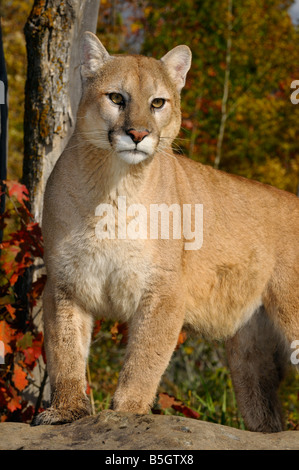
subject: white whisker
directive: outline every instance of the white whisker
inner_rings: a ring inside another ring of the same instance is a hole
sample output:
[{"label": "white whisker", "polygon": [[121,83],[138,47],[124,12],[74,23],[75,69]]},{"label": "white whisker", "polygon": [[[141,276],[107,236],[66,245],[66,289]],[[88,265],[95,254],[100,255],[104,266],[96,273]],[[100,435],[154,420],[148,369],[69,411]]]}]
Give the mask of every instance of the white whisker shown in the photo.
[{"label": "white whisker", "polygon": [[159,144],[158,149],[158,151],[162,153],[163,155],[168,156],[172,158],[177,159],[176,156],[168,151],[168,152],[164,149],[167,147],[164,147]]}]

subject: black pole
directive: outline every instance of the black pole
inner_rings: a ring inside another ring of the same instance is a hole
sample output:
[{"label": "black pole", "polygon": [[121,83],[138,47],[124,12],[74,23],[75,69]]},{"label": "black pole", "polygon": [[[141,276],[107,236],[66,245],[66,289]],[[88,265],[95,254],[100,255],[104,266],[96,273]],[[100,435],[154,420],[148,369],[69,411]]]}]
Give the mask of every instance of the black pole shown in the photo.
[{"label": "black pole", "polygon": [[[0,174],[1,188],[3,189],[2,181],[7,179],[7,174],[7,128],[8,116],[7,93],[8,85],[3,46],[2,35],[1,20],[0,16]],[[5,210],[5,195],[3,194],[0,198],[0,213],[3,214]],[[2,230],[0,230],[0,243],[2,240],[3,235]]]}]

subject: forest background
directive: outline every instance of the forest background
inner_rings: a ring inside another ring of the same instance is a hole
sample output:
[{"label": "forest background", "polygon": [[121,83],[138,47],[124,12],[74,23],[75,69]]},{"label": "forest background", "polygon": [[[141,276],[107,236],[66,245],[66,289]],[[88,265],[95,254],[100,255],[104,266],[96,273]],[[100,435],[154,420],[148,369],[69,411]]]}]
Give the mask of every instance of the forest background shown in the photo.
[{"label": "forest background", "polygon": [[[178,44],[187,44],[193,52],[193,61],[182,96],[182,127],[179,137],[174,144],[174,150],[203,163],[296,193],[299,187],[299,141],[298,137],[299,105],[291,104],[291,82],[299,78],[299,27],[290,14],[291,0],[181,0],[173,1],[101,0],[96,33],[110,53],[140,53],[158,58]],[[154,413],[182,413],[187,416],[244,428],[236,403],[222,344],[210,344],[181,335],[178,347],[161,383]],[[35,225],[20,249],[19,237],[11,235],[20,229],[20,216],[27,220],[30,216],[26,207],[27,190],[16,183],[22,181],[24,146],[23,124],[26,74],[26,49],[23,29],[33,5],[33,0],[5,0],[0,6],[3,40],[9,87],[9,114],[7,206],[3,247],[12,253],[18,253],[21,248],[31,258],[40,254],[41,249],[38,229]],[[40,332],[33,332],[31,322],[12,330],[18,312],[12,298],[14,294],[3,287],[13,288],[15,279],[23,274],[22,268],[15,274],[16,267],[5,251],[2,255],[2,270],[9,281],[2,283],[0,310],[0,332],[10,355],[8,365],[0,365],[0,420],[30,421],[32,415],[44,406],[42,393],[38,393],[38,403],[32,404],[26,400],[26,388],[34,382],[32,371],[42,353],[42,336]],[[116,385],[123,358],[126,339],[126,325],[102,321],[97,323],[93,338],[88,370],[89,391],[94,413],[108,407]],[[299,421],[298,373],[290,370],[281,392],[288,429],[295,429]],[[38,283],[30,299],[33,304],[43,287]],[[35,251],[28,247],[32,241]]]}]

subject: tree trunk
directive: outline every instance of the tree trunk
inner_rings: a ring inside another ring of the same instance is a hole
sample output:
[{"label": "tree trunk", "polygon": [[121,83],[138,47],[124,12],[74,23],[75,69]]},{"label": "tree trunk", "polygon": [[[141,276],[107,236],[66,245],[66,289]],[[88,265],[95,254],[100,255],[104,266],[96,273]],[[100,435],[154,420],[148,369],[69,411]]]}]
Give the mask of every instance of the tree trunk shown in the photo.
[{"label": "tree trunk", "polygon": [[226,48],[226,64],[224,80],[223,91],[222,103],[221,110],[221,120],[219,129],[217,142],[216,155],[214,164],[214,168],[218,169],[219,167],[222,155],[222,148],[223,142],[227,119],[228,117],[227,106],[229,91],[229,87],[231,67],[231,60],[232,38],[232,31],[233,23],[232,16],[233,4],[233,0],[228,0],[228,9],[227,13],[228,17],[228,34]]},{"label": "tree trunk", "polygon": [[74,129],[76,113],[81,94],[79,46],[80,38],[84,31],[96,31],[97,20],[100,0],[35,0],[32,10],[25,26],[28,61],[27,79],[25,91],[24,146],[23,181],[30,191],[31,210],[37,222],[41,222],[43,195],[47,179],[57,159],[62,152]]}]

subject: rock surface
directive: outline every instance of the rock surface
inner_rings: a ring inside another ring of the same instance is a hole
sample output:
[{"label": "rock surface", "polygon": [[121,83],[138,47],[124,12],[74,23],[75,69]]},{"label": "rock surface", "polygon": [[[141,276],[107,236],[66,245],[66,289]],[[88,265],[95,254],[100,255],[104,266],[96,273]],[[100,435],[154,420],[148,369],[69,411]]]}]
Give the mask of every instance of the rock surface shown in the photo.
[{"label": "rock surface", "polygon": [[104,411],[96,416],[87,417],[73,423],[64,425],[31,427],[27,424],[8,422],[0,423],[0,450],[177,450],[191,451],[197,450],[299,450],[299,432],[293,431],[288,431],[272,434],[254,433],[220,425],[182,417],[154,415],[135,415],[124,413],[117,413],[110,411]]}]

